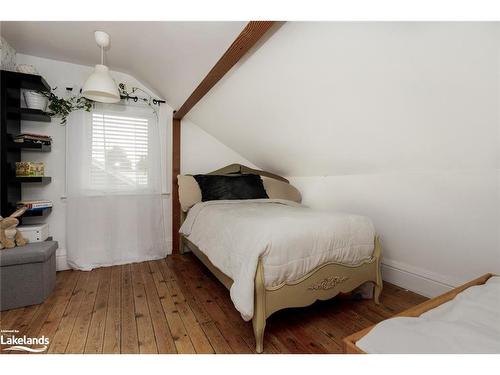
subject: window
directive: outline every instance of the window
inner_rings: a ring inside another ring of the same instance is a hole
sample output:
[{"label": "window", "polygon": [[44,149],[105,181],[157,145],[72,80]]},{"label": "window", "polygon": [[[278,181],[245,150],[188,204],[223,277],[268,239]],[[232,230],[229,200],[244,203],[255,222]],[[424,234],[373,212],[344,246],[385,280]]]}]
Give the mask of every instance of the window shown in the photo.
[{"label": "window", "polygon": [[125,191],[130,190],[145,189],[149,187],[151,178],[150,168],[148,166],[148,159],[151,153],[150,148],[151,137],[149,127],[152,120],[146,116],[97,111],[92,113],[91,128],[91,154],[90,185],[92,189]]}]

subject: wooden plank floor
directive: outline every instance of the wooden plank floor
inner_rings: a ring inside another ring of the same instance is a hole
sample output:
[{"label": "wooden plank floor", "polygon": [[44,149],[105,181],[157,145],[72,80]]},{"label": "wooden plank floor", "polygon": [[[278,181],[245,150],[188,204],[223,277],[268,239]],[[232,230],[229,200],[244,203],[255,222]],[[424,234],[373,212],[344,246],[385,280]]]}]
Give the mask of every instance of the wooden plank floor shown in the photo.
[{"label": "wooden plank floor", "polygon": [[[43,304],[0,312],[0,329],[18,329],[16,336],[38,337],[44,335],[50,339],[48,353],[254,353],[254,340],[251,322],[244,322],[230,300],[228,292],[192,254],[171,256],[163,260],[97,269],[90,272],[72,271],[58,272],[55,290]],[[354,300],[346,298],[336,298],[304,308],[284,310],[271,315],[266,326],[264,348],[266,353],[342,353],[342,338],[419,303],[427,299],[385,282],[380,305],[376,305],[370,300]]]}]

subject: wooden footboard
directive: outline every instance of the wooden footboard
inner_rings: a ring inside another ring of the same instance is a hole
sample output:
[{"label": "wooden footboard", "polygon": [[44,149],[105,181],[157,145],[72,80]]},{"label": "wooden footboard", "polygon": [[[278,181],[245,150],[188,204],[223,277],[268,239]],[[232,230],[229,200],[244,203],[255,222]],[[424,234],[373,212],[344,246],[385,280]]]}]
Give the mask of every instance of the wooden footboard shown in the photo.
[{"label": "wooden footboard", "polygon": [[[259,259],[255,279],[254,315],[252,321],[256,343],[256,353],[263,353],[263,340],[266,320],[270,315],[279,310],[292,307],[301,307],[310,305],[318,300],[326,300],[332,298],[338,294],[349,292],[366,282],[373,282],[375,286],[374,293],[374,301],[379,304],[379,297],[383,287],[380,269],[381,255],[380,240],[376,236],[373,256],[367,261],[354,266],[350,266],[332,262],[326,263],[317,267],[301,278],[292,282],[287,282],[271,288],[266,288],[264,282],[264,273],[263,262]],[[205,266],[229,289],[234,281],[226,275],[210,262],[208,258],[193,244],[188,239],[182,238],[183,244],[194,253]]]},{"label": "wooden footboard", "polygon": [[[459,293],[472,286],[481,285],[485,283],[493,274],[488,273],[448,292],[417,305],[398,314],[394,317],[416,317],[449,301],[456,297]],[[343,339],[344,347],[344,352],[347,354],[367,354],[359,348],[356,344],[359,340],[370,332],[375,326],[374,325],[355,333]]]},{"label": "wooden footboard", "polygon": [[380,271],[381,249],[379,238],[376,236],[373,257],[369,260],[360,264],[353,266],[332,262],[326,263],[317,267],[301,278],[292,282],[287,282],[272,288],[265,288],[262,262],[259,261],[255,282],[255,304],[253,321],[254,333],[256,341],[256,352],[261,353],[263,349],[263,336],[265,325],[265,321],[270,315],[279,310],[292,307],[302,307],[310,305],[318,300],[326,300],[334,297],[340,293],[350,292],[366,282],[373,282],[375,286],[374,293],[374,300],[378,304],[383,285]]}]

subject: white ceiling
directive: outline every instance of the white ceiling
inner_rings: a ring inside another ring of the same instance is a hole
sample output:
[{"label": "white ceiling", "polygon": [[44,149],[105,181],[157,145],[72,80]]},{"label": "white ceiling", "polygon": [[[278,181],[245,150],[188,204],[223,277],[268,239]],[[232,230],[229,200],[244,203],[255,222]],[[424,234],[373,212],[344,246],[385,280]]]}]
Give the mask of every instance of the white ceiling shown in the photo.
[{"label": "white ceiling", "polygon": [[259,167],[287,176],[312,176],[378,173],[403,171],[495,167],[495,153],[498,148],[498,113],[500,72],[500,23],[350,22],[287,22],[241,64],[234,68],[188,113],[187,118]]},{"label": "white ceiling", "polygon": [[96,30],[104,30],[111,35],[111,44],[106,56],[106,63],[111,69],[130,74],[164,97],[174,109],[178,109],[230,45],[245,26],[247,22],[2,22],[2,36],[20,53],[86,65],[93,65],[99,62],[100,56],[93,34]]}]

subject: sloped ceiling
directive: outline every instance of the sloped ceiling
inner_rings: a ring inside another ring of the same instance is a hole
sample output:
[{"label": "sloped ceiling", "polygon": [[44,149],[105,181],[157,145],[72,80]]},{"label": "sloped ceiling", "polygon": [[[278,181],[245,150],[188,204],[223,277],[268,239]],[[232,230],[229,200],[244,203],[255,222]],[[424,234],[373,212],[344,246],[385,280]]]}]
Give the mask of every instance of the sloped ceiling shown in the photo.
[{"label": "sloped ceiling", "polygon": [[100,53],[94,39],[93,31],[102,30],[110,34],[111,44],[106,56],[106,63],[112,70],[121,71],[134,76],[166,99],[168,103],[176,109],[182,104],[230,45],[245,26],[247,22],[2,22],[2,36],[20,53],[86,65],[94,65],[99,63]]},{"label": "sloped ceiling", "polygon": [[342,22],[311,23],[287,22],[243,62],[234,68],[192,109],[187,118],[258,166],[288,176],[309,176],[356,174],[416,170],[494,168],[497,163],[499,83],[499,23],[364,23]]}]

